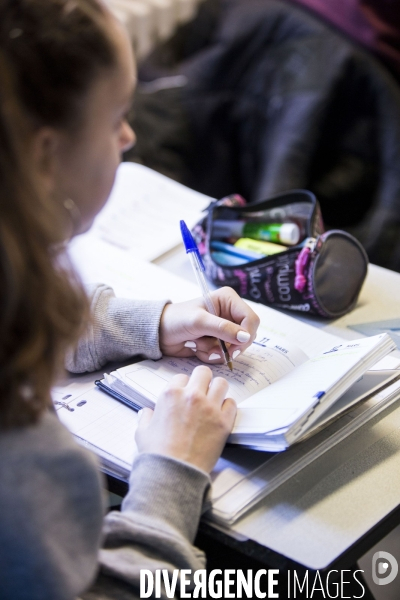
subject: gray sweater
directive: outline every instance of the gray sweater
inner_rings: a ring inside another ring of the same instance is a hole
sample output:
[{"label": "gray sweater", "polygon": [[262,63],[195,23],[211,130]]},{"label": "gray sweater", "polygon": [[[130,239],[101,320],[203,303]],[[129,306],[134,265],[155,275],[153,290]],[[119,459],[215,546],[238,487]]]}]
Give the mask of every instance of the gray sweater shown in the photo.
[{"label": "gray sweater", "polygon": [[[111,512],[103,519],[102,479],[95,456],[78,445],[53,413],[47,413],[35,425],[0,433],[0,599],[5,600],[72,600],[78,597],[87,600],[131,599],[139,597],[140,569],[204,569],[204,554],[192,545],[210,484],[209,475],[185,463],[155,454],[140,454],[134,461],[130,481],[130,490],[123,503],[121,512]],[[153,358],[159,358],[158,328],[164,302],[140,302],[116,299],[109,287],[97,286],[91,290],[93,322],[75,351],[68,354],[67,365],[71,371],[78,372],[98,369],[109,360],[117,360],[140,354]]]}]

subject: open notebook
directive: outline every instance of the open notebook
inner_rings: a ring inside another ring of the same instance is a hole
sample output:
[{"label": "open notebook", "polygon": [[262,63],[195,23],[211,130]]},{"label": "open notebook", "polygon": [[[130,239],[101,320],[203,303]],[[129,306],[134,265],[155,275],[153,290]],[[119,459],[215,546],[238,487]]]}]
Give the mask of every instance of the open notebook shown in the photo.
[{"label": "open notebook", "polygon": [[[373,337],[349,341],[342,340],[340,344],[330,345],[310,359],[299,347],[271,335],[260,335],[249,349],[234,362],[233,373],[224,365],[211,366],[214,376],[224,376],[229,382],[228,396],[234,398],[238,406],[238,414],[228,442],[268,451],[282,451],[308,433],[314,424],[365,372],[386,355],[397,347],[388,334],[382,334]],[[98,386],[135,410],[145,406],[153,408],[163,390],[175,374],[182,373],[190,375],[194,368],[200,363],[197,358],[179,358],[165,357],[158,361],[144,360],[124,367],[104,375],[104,379],[97,382]]]},{"label": "open notebook", "polygon": [[[257,502],[313,461],[382,411],[400,397],[400,371],[388,371],[369,371],[343,395],[336,409],[343,411],[343,406],[348,408],[338,417],[333,407],[314,423],[311,435],[285,452],[267,453],[236,446],[227,446],[212,473],[212,511],[206,516],[223,524],[229,524],[235,521]],[[137,413],[122,403],[103,393],[94,385],[92,376],[85,374],[64,386],[53,389],[53,397],[60,420],[67,426],[81,444],[89,448],[99,456],[103,471],[128,482],[131,465],[137,450],[134,439],[137,422]]]}]

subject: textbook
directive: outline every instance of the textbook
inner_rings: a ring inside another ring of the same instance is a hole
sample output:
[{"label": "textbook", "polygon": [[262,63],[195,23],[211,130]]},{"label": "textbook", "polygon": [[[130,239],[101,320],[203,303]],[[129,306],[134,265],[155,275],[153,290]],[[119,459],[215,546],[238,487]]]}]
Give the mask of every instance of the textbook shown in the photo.
[{"label": "textbook", "polygon": [[[297,346],[285,340],[269,335],[259,335],[248,350],[234,361],[234,368],[231,373],[224,365],[211,365],[214,376],[224,376],[230,385],[227,394],[237,402],[238,410],[233,429],[228,439],[229,443],[272,452],[283,451],[306,435],[318,419],[331,408],[350,387],[369,369],[385,356],[395,349],[396,345],[388,334],[384,333],[373,337],[341,342],[327,348],[310,358]],[[158,361],[144,360],[115,370],[95,382],[100,388],[136,411],[144,407],[154,408],[157,399],[173,376],[179,373],[190,374],[200,362],[194,355],[193,358],[180,358],[164,357]],[[341,406],[341,410],[345,410],[347,406]]]}]

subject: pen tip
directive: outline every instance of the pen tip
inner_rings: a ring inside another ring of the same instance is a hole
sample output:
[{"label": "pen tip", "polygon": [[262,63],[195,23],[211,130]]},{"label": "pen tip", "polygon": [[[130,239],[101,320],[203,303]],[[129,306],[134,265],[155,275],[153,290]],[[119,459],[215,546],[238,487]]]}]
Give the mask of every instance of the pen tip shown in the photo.
[{"label": "pen tip", "polygon": [[231,372],[232,370],[233,372],[233,366],[231,358],[230,360],[228,360],[227,364]]}]

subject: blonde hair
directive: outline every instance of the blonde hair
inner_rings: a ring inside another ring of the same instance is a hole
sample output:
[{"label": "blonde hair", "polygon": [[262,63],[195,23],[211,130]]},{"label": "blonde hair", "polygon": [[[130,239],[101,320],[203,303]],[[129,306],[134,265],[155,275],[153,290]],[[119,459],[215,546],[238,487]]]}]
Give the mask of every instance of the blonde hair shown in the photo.
[{"label": "blonde hair", "polygon": [[50,403],[50,388],[59,370],[65,349],[77,339],[88,314],[87,299],[80,284],[66,260],[63,245],[68,215],[62,204],[40,191],[29,163],[29,141],[35,128],[44,125],[72,128],[78,125],[81,115],[80,109],[84,95],[101,69],[112,67],[115,62],[114,47],[107,34],[105,10],[94,0],[0,0],[0,427],[17,426],[34,422]]}]

